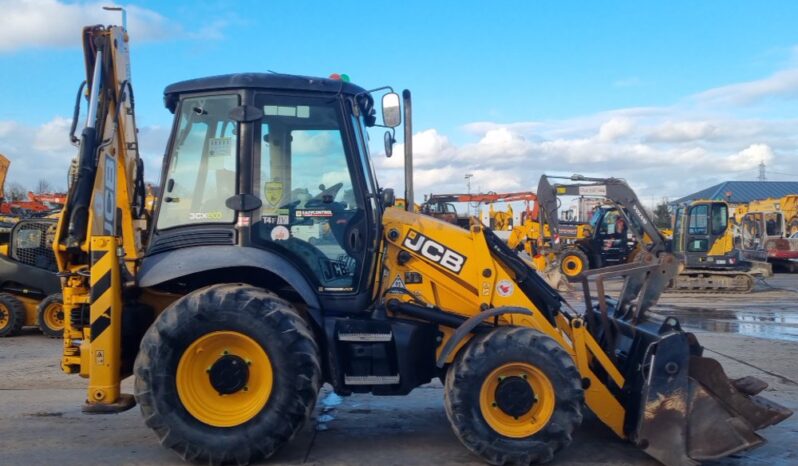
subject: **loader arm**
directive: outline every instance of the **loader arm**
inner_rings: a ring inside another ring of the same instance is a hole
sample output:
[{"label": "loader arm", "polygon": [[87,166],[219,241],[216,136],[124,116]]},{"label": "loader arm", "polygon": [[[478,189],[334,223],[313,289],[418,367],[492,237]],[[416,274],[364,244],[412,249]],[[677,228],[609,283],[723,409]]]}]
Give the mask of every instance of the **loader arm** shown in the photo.
[{"label": "loader arm", "polygon": [[122,26],[91,26],[83,29],[83,46],[87,73],[88,107],[86,122],[80,137],[77,178],[71,187],[56,232],[54,248],[63,287],[65,322],[62,368],[67,373],[77,373],[89,379],[86,410],[120,410],[132,406],[132,399],[120,399],[119,382],[130,370],[122,366],[122,291],[134,282],[137,264],[143,253],[142,237],[146,227],[143,215],[144,192],[142,163],[139,157],[128,51],[128,34]]}]

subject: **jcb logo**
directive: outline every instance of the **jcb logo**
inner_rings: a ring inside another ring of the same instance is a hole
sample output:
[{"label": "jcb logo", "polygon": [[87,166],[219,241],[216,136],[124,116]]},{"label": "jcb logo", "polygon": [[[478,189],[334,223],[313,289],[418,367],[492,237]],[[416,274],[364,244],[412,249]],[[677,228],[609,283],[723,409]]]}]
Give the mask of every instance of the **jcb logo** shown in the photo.
[{"label": "jcb logo", "polygon": [[407,235],[402,245],[414,252],[417,252],[427,259],[458,274],[460,273],[466,260],[466,257],[444,246],[414,230],[410,230]]},{"label": "jcb logo", "polygon": [[116,169],[115,160],[110,154],[105,153],[105,171],[103,195],[103,233],[106,235],[115,235],[116,200],[115,196],[116,188]]}]

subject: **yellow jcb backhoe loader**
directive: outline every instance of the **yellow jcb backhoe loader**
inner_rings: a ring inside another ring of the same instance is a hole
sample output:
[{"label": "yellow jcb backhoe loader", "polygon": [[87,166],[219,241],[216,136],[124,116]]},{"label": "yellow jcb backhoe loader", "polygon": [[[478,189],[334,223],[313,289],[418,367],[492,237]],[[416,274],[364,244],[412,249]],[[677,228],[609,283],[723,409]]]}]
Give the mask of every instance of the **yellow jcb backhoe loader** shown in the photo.
[{"label": "yellow jcb backhoe loader", "polygon": [[[165,103],[176,119],[163,162],[162,188],[150,226],[145,225],[143,180],[137,148],[126,31],[120,26],[85,28],[83,32],[89,101],[87,123],[81,135],[78,175],[59,225],[55,248],[64,282],[64,305],[69,317],[64,335],[63,370],[89,378],[85,411],[95,413],[120,412],[138,403],[146,422],[166,446],[188,460],[209,464],[246,463],[270,456],[292,438],[311,415],[322,382],[330,383],[338,394],[403,395],[437,376],[445,381],[444,404],[454,432],[469,450],[491,464],[528,464],[548,461],[571,441],[587,407],[621,439],[627,439],[667,465],[683,465],[724,456],[764,442],[754,431],[788,418],[791,411],[756,396],[765,384],[753,378],[730,381],[716,361],[701,356],[702,346],[672,318],[660,319],[647,312],[679,267],[672,255],[655,251],[642,263],[611,270],[627,282],[619,299],[588,295],[585,313],[577,313],[490,230],[475,224],[467,230],[413,211],[411,93],[382,88],[371,92],[346,81],[279,74],[248,73],[209,77],[172,84],[165,89]],[[367,127],[387,126],[386,146],[404,119],[406,211],[393,207],[393,190],[379,189],[368,153]],[[322,223],[329,226],[333,239],[315,246],[294,233]],[[134,396],[120,394],[120,380],[135,375]],[[383,93],[381,125],[374,109],[374,92]]]}]

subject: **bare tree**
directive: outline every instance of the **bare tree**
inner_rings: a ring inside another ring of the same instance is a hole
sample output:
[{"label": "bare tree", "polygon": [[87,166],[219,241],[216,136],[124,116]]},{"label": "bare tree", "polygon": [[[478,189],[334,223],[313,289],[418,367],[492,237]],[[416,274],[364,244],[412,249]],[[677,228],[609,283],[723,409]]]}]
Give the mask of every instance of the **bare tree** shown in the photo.
[{"label": "bare tree", "polygon": [[37,183],[36,191],[35,191],[37,194],[51,192],[52,190],[52,185],[45,179],[40,179]]},{"label": "bare tree", "polygon": [[657,206],[653,213],[655,226],[659,228],[670,228],[671,226],[672,218],[669,207],[668,199],[664,198]]},{"label": "bare tree", "polygon": [[5,190],[4,196],[5,200],[9,202],[14,201],[18,201],[27,199],[27,189],[23,185],[13,182],[6,185]]}]

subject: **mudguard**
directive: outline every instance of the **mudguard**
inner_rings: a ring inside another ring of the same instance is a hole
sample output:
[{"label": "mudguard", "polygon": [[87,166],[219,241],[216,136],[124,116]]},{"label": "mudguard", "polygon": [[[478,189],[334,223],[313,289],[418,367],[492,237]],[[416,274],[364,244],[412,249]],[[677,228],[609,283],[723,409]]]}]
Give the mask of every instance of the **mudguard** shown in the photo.
[{"label": "mudguard", "polygon": [[197,273],[216,269],[249,267],[261,269],[272,273],[282,278],[300,295],[310,308],[320,309],[320,303],[317,294],[306,278],[299,272],[293,264],[275,253],[252,247],[228,246],[217,245],[198,248],[187,248],[172,250],[148,256],[143,259],[138,275],[138,286],[144,288],[153,287],[171,280]]}]

